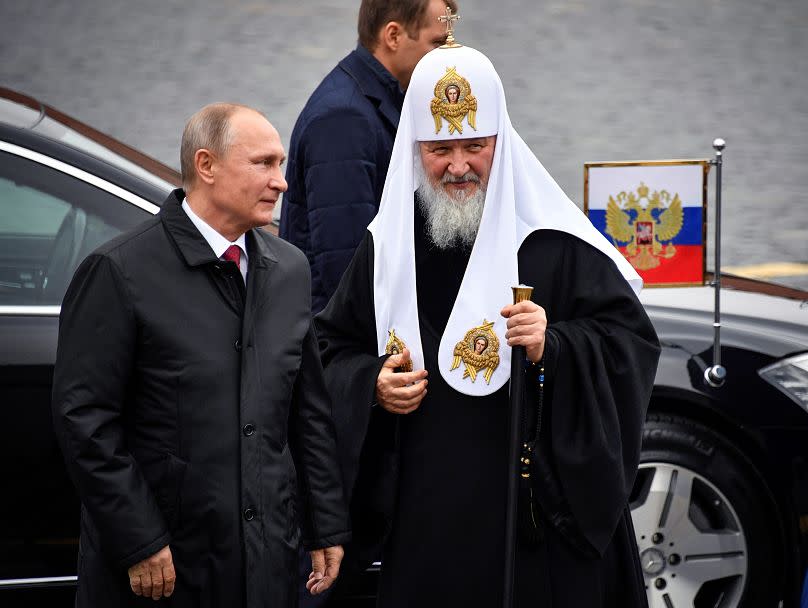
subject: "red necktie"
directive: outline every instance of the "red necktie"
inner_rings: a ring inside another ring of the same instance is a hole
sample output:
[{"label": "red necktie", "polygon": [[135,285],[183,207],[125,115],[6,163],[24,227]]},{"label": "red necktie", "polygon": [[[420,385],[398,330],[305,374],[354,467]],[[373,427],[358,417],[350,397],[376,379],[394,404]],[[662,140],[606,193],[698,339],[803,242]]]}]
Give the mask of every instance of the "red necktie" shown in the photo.
[{"label": "red necktie", "polygon": [[226,262],[227,261],[234,262],[240,270],[240,260],[241,250],[239,246],[235,245],[230,245],[227,249],[222,256]]}]

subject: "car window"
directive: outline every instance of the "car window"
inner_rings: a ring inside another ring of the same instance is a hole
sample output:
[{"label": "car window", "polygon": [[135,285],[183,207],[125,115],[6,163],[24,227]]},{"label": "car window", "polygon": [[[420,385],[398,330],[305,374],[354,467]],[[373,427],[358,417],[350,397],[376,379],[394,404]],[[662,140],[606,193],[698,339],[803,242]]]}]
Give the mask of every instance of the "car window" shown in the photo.
[{"label": "car window", "polygon": [[93,185],[36,162],[0,151],[0,305],[55,305],[60,304],[73,273],[81,261],[98,246],[125,230],[150,217],[149,213]]}]

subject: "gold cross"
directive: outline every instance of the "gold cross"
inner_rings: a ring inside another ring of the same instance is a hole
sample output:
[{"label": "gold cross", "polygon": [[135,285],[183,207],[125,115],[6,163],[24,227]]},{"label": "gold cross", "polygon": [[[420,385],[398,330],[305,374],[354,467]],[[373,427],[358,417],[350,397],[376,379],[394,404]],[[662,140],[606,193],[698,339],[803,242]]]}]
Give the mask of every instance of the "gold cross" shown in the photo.
[{"label": "gold cross", "polygon": [[448,6],[446,6],[446,14],[438,17],[439,21],[446,24],[446,39],[445,44],[440,48],[454,48],[462,45],[456,44],[453,34],[454,22],[460,20],[460,16],[452,13],[452,9]]}]

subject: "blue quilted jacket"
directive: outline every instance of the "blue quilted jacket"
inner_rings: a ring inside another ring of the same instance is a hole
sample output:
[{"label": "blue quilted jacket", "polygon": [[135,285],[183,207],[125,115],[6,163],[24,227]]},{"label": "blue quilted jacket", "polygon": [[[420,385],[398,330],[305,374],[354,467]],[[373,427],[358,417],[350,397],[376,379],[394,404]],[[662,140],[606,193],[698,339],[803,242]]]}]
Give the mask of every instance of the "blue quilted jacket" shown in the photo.
[{"label": "blue quilted jacket", "polygon": [[360,44],[328,74],[309,99],[295,124],[291,138],[286,177],[289,187],[283,198],[279,235],[300,248],[307,255],[312,271],[312,309],[315,314],[324,308],[337,286],[369,224],[378,210],[404,97],[398,81]]}]

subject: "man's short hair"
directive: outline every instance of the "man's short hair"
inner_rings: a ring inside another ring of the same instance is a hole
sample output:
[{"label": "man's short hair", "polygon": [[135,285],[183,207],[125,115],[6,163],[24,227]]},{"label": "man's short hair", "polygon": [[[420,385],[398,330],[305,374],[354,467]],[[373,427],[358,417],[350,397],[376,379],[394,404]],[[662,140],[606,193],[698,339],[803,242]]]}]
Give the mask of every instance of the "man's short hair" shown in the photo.
[{"label": "man's short hair", "polygon": [[213,103],[202,108],[189,119],[183,131],[180,152],[180,162],[183,187],[186,191],[192,186],[196,178],[195,165],[195,154],[198,149],[207,149],[218,155],[224,154],[232,142],[232,133],[230,127],[230,119],[240,108],[262,113],[257,110],[244,105],[232,103]]},{"label": "man's short hair", "polygon": [[[358,29],[359,43],[373,52],[378,43],[379,32],[383,26],[392,21],[396,21],[402,25],[410,38],[414,39],[418,38],[418,31],[426,25],[427,11],[430,0],[362,0],[358,17]],[[444,0],[445,4],[451,8],[454,13],[457,9],[456,0]]]}]

